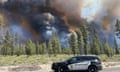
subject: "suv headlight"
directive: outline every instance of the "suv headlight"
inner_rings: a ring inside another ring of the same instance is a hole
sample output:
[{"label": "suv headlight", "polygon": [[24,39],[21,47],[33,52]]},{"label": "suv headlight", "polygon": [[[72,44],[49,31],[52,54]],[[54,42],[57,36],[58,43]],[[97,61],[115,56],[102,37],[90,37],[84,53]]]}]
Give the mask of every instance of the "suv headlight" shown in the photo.
[{"label": "suv headlight", "polygon": [[101,61],[97,59],[95,59],[94,62],[101,64]]}]

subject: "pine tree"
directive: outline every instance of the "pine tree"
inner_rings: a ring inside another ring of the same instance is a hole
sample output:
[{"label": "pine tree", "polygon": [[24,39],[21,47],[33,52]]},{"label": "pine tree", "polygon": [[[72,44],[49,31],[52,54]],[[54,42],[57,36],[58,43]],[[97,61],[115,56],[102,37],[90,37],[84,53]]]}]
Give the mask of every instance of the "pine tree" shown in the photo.
[{"label": "pine tree", "polygon": [[[12,36],[12,40],[11,40],[12,44],[11,44],[11,55],[14,55],[16,48],[20,48],[18,47],[18,33],[15,33],[15,35],[14,36]],[[16,52],[19,53],[19,52]],[[19,51],[17,50],[17,51]]]},{"label": "pine tree", "polygon": [[55,42],[58,55],[59,54],[61,54],[61,46],[57,35],[56,33],[53,39]]},{"label": "pine tree", "polygon": [[29,55],[34,55],[35,53],[35,45],[30,39],[27,41],[26,48],[26,54]]},{"label": "pine tree", "polygon": [[[3,22],[2,16],[0,16],[0,43],[2,43],[2,37],[3,39],[2,34],[2,28],[4,23]],[[3,51],[2,47],[4,46],[0,45],[0,54],[2,54],[2,49]]]},{"label": "pine tree", "polygon": [[99,37],[97,33],[95,27],[94,29],[94,33],[92,46],[91,51],[92,54],[99,55],[101,53],[100,48],[101,48],[100,44]]},{"label": "pine tree", "polygon": [[14,55],[20,56],[21,54],[20,46],[15,45],[17,46],[15,46],[14,44]]},{"label": "pine tree", "polygon": [[2,41],[2,29],[4,24],[2,16],[0,16],[0,37]]},{"label": "pine tree", "polygon": [[74,34],[72,33],[71,37],[70,38],[70,47],[73,55],[74,54],[75,56],[77,47],[77,42]]},{"label": "pine tree", "polygon": [[78,43],[79,54],[83,55],[83,50],[84,52],[83,45],[83,38],[81,30],[80,29],[77,33],[77,38],[78,36],[77,41],[78,39],[77,43]]},{"label": "pine tree", "polygon": [[120,54],[120,53],[117,42],[115,38],[114,39],[114,46],[115,54]]},{"label": "pine tree", "polygon": [[36,55],[39,55],[39,49],[40,45],[38,41],[36,44],[36,48],[35,46],[36,50]]},{"label": "pine tree", "polygon": [[48,43],[48,45],[49,55],[53,54],[52,42],[51,39]]},{"label": "pine tree", "polygon": [[41,53],[43,54],[47,54],[46,48],[47,50],[46,42],[42,44],[41,47]]},{"label": "pine tree", "polygon": [[6,34],[3,40],[3,44],[2,51],[1,51],[3,55],[11,55],[11,47],[10,49],[11,45],[11,42],[12,44],[11,39],[11,34],[9,30],[7,30]]},{"label": "pine tree", "polygon": [[52,47],[54,55],[56,56],[56,55],[61,53],[61,48],[57,34],[55,34],[52,41]]},{"label": "pine tree", "polygon": [[[17,49],[17,50],[15,50],[15,54],[17,55],[26,55],[25,46],[26,45],[20,44],[16,47],[19,47],[14,49]],[[20,51],[18,51],[17,51],[18,49]],[[19,54],[17,53],[19,52]]]},{"label": "pine tree", "polygon": [[118,19],[116,22],[116,34],[120,39],[120,21]]},{"label": "pine tree", "polygon": [[54,38],[52,41],[52,44],[53,54],[56,56],[57,53],[56,42]]},{"label": "pine tree", "polygon": [[38,52],[38,54],[42,54],[42,44],[40,44],[37,42],[36,46],[38,49],[39,50],[35,52]]},{"label": "pine tree", "polygon": [[109,57],[113,56],[113,51],[111,47],[109,45],[107,41],[108,40],[105,40],[104,47],[105,54]]},{"label": "pine tree", "polygon": [[39,49],[39,54],[44,54],[44,52],[43,48],[44,48],[43,44],[40,44],[39,47],[38,51]]},{"label": "pine tree", "polygon": [[84,45],[83,47],[84,49],[84,54],[88,54],[89,50],[88,48],[89,48],[88,44],[89,40],[89,34],[87,25],[84,21],[82,25],[80,28],[82,32]]},{"label": "pine tree", "polygon": [[[120,21],[118,19],[116,22],[116,34],[120,39]],[[116,45],[115,43],[115,49],[116,51],[114,51],[118,54],[119,52],[120,54],[119,49],[117,49],[117,44],[116,46],[117,42],[115,40]],[[117,51],[117,50],[118,50],[119,51]]]}]

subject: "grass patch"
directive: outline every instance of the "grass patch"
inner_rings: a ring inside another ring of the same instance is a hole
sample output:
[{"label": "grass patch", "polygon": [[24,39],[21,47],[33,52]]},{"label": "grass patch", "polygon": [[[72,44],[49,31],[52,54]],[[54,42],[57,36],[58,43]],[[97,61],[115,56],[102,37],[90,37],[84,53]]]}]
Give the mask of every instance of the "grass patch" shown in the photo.
[{"label": "grass patch", "polygon": [[41,64],[45,64],[50,62],[54,62],[64,60],[72,56],[73,55],[56,55],[58,56],[51,55],[50,57],[47,55],[34,55],[30,56],[24,55],[20,55],[22,56],[0,56],[0,66],[4,66],[13,65],[31,65],[36,64],[34,65]]},{"label": "grass patch", "polygon": [[[58,56],[51,55],[50,57],[47,55],[34,55],[30,56],[23,55],[19,56],[0,56],[0,66],[16,65],[32,65],[45,64],[54,62],[61,61],[65,60],[73,56],[74,55],[56,55]],[[120,55],[116,55],[112,57],[108,57],[105,55],[101,55],[99,56],[103,62],[111,62],[111,61],[115,62],[118,61],[116,62],[120,61]]]},{"label": "grass patch", "polygon": [[101,55],[99,56],[102,61],[105,62],[120,62],[120,55],[115,55],[111,57],[109,57],[105,55]]}]

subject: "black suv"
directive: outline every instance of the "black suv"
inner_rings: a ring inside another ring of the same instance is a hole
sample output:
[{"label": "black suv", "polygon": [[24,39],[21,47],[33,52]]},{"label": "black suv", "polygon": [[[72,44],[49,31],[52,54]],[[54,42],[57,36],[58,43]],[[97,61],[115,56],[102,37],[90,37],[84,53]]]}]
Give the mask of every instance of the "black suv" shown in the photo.
[{"label": "black suv", "polygon": [[74,57],[73,57],[65,61],[61,62],[54,63],[52,64],[52,68],[54,71],[55,72],[63,72],[76,71],[80,71],[95,72],[99,72],[97,71],[102,70],[102,66],[101,61],[97,56],[76,56]]}]

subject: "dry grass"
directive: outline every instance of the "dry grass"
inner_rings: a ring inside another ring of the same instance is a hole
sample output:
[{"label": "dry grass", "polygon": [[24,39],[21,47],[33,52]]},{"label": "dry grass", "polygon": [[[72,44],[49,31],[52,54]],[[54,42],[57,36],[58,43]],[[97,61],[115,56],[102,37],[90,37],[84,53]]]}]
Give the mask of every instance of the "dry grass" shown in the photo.
[{"label": "dry grass", "polygon": [[[4,66],[15,65],[35,65],[44,64],[48,64],[53,62],[62,61],[67,59],[73,56],[71,55],[59,55],[55,56],[53,55],[49,57],[48,55],[34,55],[30,56],[22,55],[20,56],[0,56],[0,66]],[[103,62],[120,62],[120,55],[116,55],[112,57],[108,57],[105,55],[101,55],[99,56]]]}]

